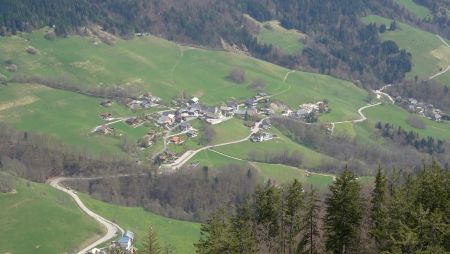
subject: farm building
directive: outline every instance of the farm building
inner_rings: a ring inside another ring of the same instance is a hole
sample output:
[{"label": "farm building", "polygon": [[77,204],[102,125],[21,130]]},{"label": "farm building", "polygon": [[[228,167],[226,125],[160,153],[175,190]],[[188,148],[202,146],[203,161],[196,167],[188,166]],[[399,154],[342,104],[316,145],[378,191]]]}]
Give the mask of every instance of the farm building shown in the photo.
[{"label": "farm building", "polygon": [[273,139],[273,135],[270,133],[263,132],[259,132],[251,135],[250,140],[253,142],[260,142],[267,141]]},{"label": "farm building", "polygon": [[110,127],[106,125],[102,125],[102,126],[97,127],[95,131],[96,133],[101,134],[105,134],[103,135],[109,134],[113,132],[113,129]]}]

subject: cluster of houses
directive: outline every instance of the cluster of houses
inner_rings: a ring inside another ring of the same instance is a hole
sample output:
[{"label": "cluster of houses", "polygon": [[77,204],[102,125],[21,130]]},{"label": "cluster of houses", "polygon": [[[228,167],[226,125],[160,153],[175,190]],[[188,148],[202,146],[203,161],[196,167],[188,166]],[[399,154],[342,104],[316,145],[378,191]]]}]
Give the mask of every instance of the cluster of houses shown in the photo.
[{"label": "cluster of houses", "polygon": [[307,121],[306,120],[310,119],[311,115],[319,113],[325,113],[329,111],[328,103],[325,101],[320,101],[316,103],[308,103],[300,105],[298,110],[294,113],[293,117],[303,120]]},{"label": "cluster of houses", "polygon": [[150,93],[147,92],[137,98],[133,98],[128,101],[130,102],[127,102],[127,106],[132,110],[143,109],[151,108],[152,107],[156,107],[160,106],[161,98],[154,96]]},{"label": "cluster of houses", "polygon": [[405,99],[399,96],[397,96],[395,100],[398,103],[408,110],[409,112],[414,113],[415,113],[421,116],[437,122],[441,122],[443,118],[444,114],[441,109],[435,108],[433,104],[427,104],[423,102],[421,102],[413,98],[407,98]]}]

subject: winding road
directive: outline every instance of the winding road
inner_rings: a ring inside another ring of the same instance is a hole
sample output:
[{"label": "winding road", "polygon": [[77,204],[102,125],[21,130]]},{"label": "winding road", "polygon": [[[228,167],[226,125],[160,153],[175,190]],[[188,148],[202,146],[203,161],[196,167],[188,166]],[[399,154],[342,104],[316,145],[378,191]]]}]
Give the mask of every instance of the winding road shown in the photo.
[{"label": "winding road", "polygon": [[[79,208],[89,216],[96,220],[99,223],[107,230],[106,234],[104,236],[77,252],[77,254],[83,254],[99,245],[104,243],[116,237],[119,233],[123,234],[124,230],[116,224],[95,213],[84,205],[84,204],[78,196],[75,191],[61,186],[61,182],[70,180],[93,179],[100,179],[98,178],[69,178],[59,177],[51,179],[47,182],[50,186],[66,193],[72,197],[75,201]],[[128,176],[126,175],[119,175],[114,177]]]}]

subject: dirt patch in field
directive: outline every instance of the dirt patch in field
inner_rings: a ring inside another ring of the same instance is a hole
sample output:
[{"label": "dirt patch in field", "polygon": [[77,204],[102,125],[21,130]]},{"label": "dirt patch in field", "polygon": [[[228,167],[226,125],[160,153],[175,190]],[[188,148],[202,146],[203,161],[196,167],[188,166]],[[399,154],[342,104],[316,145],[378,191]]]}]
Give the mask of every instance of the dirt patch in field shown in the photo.
[{"label": "dirt patch in field", "polygon": [[437,59],[438,59],[439,63],[438,62],[439,66],[444,68],[450,65],[450,48],[444,45],[441,46],[431,51],[430,54]]},{"label": "dirt patch in field", "polygon": [[87,71],[90,73],[106,72],[106,70],[105,68],[101,66],[91,62],[90,60],[85,60],[87,61],[80,61],[71,63],[73,66]]},{"label": "dirt patch in field", "polygon": [[199,97],[199,98],[203,96],[204,95],[204,91],[203,90],[200,90],[196,91],[194,95],[197,97]]},{"label": "dirt patch in field", "polygon": [[18,99],[14,101],[4,103],[0,104],[0,112],[13,108],[17,107],[22,106],[28,105],[38,100],[39,100],[39,98],[32,96],[25,96],[25,97]]}]

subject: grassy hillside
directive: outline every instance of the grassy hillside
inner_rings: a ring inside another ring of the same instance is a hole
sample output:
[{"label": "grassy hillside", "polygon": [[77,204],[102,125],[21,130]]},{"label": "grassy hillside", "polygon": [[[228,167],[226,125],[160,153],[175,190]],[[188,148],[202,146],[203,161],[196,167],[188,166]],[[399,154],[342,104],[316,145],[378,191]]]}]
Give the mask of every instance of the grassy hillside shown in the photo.
[{"label": "grassy hillside", "polygon": [[[58,138],[68,143],[99,152],[104,151],[115,153],[121,153],[120,142],[120,137],[108,137],[90,133],[95,126],[105,123],[100,117],[101,113],[107,111],[112,113],[115,117],[134,115],[129,110],[122,106],[115,104],[110,108],[106,109],[99,105],[101,99],[86,96],[71,92],[49,88],[39,85],[12,84],[0,87],[0,121],[8,122],[20,130],[24,130],[44,133]],[[117,133],[125,133],[135,141],[149,130],[145,127],[133,128],[123,123],[119,123],[112,126],[117,129]]]},{"label": "grassy hillside", "polygon": [[302,42],[306,35],[294,29],[287,29],[281,26],[279,21],[274,20],[272,21],[260,22],[254,19],[248,15],[244,15],[246,19],[253,23],[259,27],[259,31],[256,36],[259,43],[274,45],[273,46],[278,48],[287,54],[296,54],[300,53],[304,46]]},{"label": "grassy hillside", "polygon": [[102,230],[98,224],[80,210],[69,196],[47,185],[27,182],[24,180],[17,180],[17,193],[0,194],[0,253],[43,254],[57,254],[71,252],[95,237]]},{"label": "grassy hillside", "polygon": [[[341,85],[352,88],[348,94],[356,98],[360,97],[352,93],[364,93],[348,82],[310,73],[297,72],[295,80],[289,85],[282,81],[288,71],[284,68],[246,56],[220,51],[214,51],[182,46],[153,36],[149,36],[128,40],[118,39],[114,46],[109,46],[87,37],[73,36],[66,38],[49,41],[44,38],[44,29],[31,33],[27,33],[20,36],[0,37],[0,62],[11,59],[18,67],[18,73],[8,73],[4,67],[0,67],[0,71],[8,76],[19,75],[37,75],[45,77],[60,78],[88,86],[103,84],[138,84],[164,99],[168,100],[182,91],[199,96],[203,102],[210,104],[216,104],[230,98],[240,99],[244,100],[255,94],[248,86],[256,79],[262,79],[266,85],[266,92],[276,94],[287,90],[290,86],[295,85],[290,94],[296,94],[302,96],[298,98],[289,97],[289,104],[296,104],[315,100],[317,96],[326,97],[332,102],[341,100],[335,91]],[[246,70],[246,83],[238,85],[230,81],[227,77],[230,71],[236,67]],[[31,45],[39,51],[36,55],[29,54],[24,50]],[[356,107],[348,104],[341,110],[356,111]],[[325,91],[333,91],[334,93],[318,94]]]},{"label": "grassy hillside", "polygon": [[287,150],[290,152],[299,152],[303,154],[303,164],[307,167],[315,167],[325,160],[333,160],[333,159],[325,155],[319,153],[304,146],[298,144],[294,142],[284,135],[279,131],[273,128],[269,132],[276,134],[278,137],[272,140],[260,143],[256,143],[248,141],[240,143],[213,148],[220,152],[237,158],[249,160],[252,156],[252,153],[266,153],[268,154],[282,151]]},{"label": "grassy hillside", "polygon": [[[405,49],[411,53],[412,53],[413,69],[407,76],[412,79],[416,75],[423,79],[427,79],[431,76],[446,68],[450,65],[450,48],[445,45],[433,34],[410,26],[397,21],[399,27],[394,31],[388,30],[380,36],[384,40],[393,40],[398,44],[400,48]],[[388,27],[392,20],[390,20],[379,16],[371,15],[362,19],[367,23],[386,24]],[[448,86],[450,86],[450,72],[448,72],[436,78],[439,81]]]},{"label": "grassy hillside", "polygon": [[430,11],[425,7],[417,4],[412,0],[395,0],[397,3],[406,9],[410,12],[414,14],[416,17],[420,19],[431,18],[433,17]]},{"label": "grassy hillside", "polygon": [[79,196],[90,209],[104,217],[115,222],[123,228],[131,230],[136,234],[137,246],[139,248],[147,233],[148,228],[151,226],[158,235],[159,242],[164,246],[171,245],[176,248],[176,253],[183,254],[190,254],[195,253],[195,249],[193,245],[200,237],[200,224],[191,222],[176,220],[164,217],[148,212],[141,208],[127,207],[119,206],[106,203],[95,199],[85,194],[80,194]]}]

